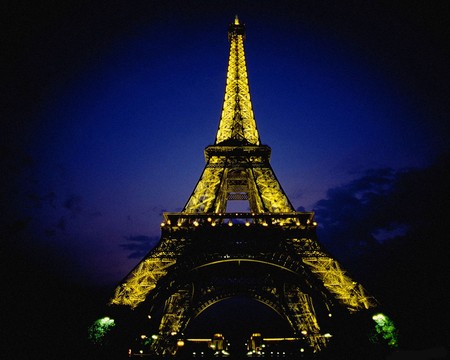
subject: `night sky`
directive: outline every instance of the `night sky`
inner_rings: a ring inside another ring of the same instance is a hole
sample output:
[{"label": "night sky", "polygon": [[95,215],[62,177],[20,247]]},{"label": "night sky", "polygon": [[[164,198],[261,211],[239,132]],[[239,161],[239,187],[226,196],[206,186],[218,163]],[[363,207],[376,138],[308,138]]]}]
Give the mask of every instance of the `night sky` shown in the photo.
[{"label": "night sky", "polygon": [[321,243],[389,309],[403,330],[404,349],[421,349],[448,344],[449,298],[443,291],[448,284],[449,201],[450,29],[450,7],[446,1],[398,3],[394,2],[318,1],[186,1],[119,1],[7,2],[2,5],[2,103],[1,107],[2,251],[7,306],[17,313],[21,326],[9,325],[12,339],[22,338],[42,349],[43,338],[55,336],[55,328],[64,325],[58,339],[81,333],[119,282],[159,240],[162,211],[181,211],[204,168],[203,149],[214,142],[222,106],[229,49],[227,27],[237,13],[247,28],[245,47],[253,107],[262,142],[272,147],[271,163],[280,182],[296,209],[316,212]]}]

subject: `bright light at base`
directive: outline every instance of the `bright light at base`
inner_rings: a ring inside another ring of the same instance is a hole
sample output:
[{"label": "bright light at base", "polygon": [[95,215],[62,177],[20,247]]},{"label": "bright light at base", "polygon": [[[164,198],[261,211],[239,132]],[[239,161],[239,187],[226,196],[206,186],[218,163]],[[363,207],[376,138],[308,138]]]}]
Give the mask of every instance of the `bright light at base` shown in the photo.
[{"label": "bright light at base", "polygon": [[373,315],[372,319],[376,322],[375,329],[376,333],[371,337],[371,342],[378,342],[382,339],[387,342],[388,346],[394,347],[398,346],[397,330],[393,322],[389,317],[381,313]]}]

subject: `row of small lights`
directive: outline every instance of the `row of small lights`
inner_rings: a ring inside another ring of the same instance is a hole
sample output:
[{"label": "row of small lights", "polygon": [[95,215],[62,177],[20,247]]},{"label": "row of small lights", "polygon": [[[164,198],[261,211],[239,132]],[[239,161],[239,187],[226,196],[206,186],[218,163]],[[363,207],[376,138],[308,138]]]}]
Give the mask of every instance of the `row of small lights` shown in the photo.
[{"label": "row of small lights", "polygon": [[[268,222],[264,222],[261,224],[252,223],[246,220],[245,225],[245,226],[256,225],[269,226]],[[206,221],[210,222],[213,227],[217,225],[218,225],[218,223],[214,221],[213,223],[212,218],[208,217]],[[166,225],[171,225],[171,221],[167,219],[167,222],[162,222],[160,227],[164,227]],[[200,223],[196,220],[194,220],[192,224],[196,227],[200,225]],[[234,225],[231,219],[226,223],[229,227]],[[314,226],[318,226],[317,222],[312,222],[313,227]],[[301,224],[298,220],[295,224],[298,226],[302,225]],[[182,222],[178,222],[176,226],[182,226]],[[310,222],[308,219],[307,223],[309,226]],[[271,225],[276,225],[274,224],[273,224]]]},{"label": "row of small lights", "polygon": [[[324,338],[329,338],[334,336],[329,333],[327,333],[322,335]],[[309,333],[305,330],[302,330],[301,333],[302,335],[306,335]],[[327,315],[330,317],[334,316],[330,313],[330,314]]]},{"label": "row of small lights", "polygon": [[[177,342],[177,346],[182,348],[185,344],[184,340],[178,340]],[[327,333],[323,335],[326,338],[331,338],[332,336],[331,334]],[[155,340],[159,337],[157,335],[153,335],[150,337],[154,340]],[[301,331],[302,334],[304,335],[308,334],[306,330]],[[145,335],[141,335],[141,339],[145,339],[148,337]],[[174,336],[178,333],[172,331],[171,335]],[[303,353],[305,351],[303,347],[299,351]],[[195,356],[198,354],[194,351],[191,355]],[[255,349],[254,351],[248,353],[248,355],[253,354],[251,353],[256,353]],[[139,350],[139,354],[143,354],[143,350]],[[275,353],[278,357],[280,353],[279,351]],[[200,354],[202,357],[204,354],[203,350]],[[270,351],[270,355],[274,355],[274,354],[273,350],[271,353]],[[284,356],[287,354],[284,352],[281,353]],[[131,349],[129,349],[129,353],[131,356]],[[266,352],[261,352],[262,355],[266,354],[264,353]],[[262,346],[265,347],[264,343]],[[331,317],[331,314],[328,315]]]},{"label": "row of small lights", "polygon": [[[286,354],[286,352],[272,352],[274,351],[270,352],[270,355],[275,355],[279,356],[281,354],[283,356],[287,355]],[[264,355],[266,353],[264,352],[251,351],[247,353],[249,355],[259,353]],[[204,356],[206,354],[202,351],[198,354],[200,354],[200,356]],[[192,352],[192,355],[195,356],[197,355],[197,352]],[[303,347],[302,349],[301,347],[300,352],[304,352],[305,351]]]},{"label": "row of small lights", "polygon": [[[329,333],[324,333],[326,334],[322,335],[322,336],[326,338],[330,338],[333,336]],[[306,330],[302,330],[301,333],[303,335],[307,335],[307,331]],[[330,317],[332,317],[332,314],[330,313],[327,315]]]},{"label": "row of small lights", "polygon": [[[253,350],[248,352],[247,355],[258,354],[264,355],[267,353],[263,351],[259,351]],[[280,351],[275,352],[271,351],[270,354],[270,355],[274,355],[279,356],[281,354],[282,356],[286,356],[286,352],[278,352]],[[304,349],[302,348],[301,347],[300,352],[304,352]]]}]

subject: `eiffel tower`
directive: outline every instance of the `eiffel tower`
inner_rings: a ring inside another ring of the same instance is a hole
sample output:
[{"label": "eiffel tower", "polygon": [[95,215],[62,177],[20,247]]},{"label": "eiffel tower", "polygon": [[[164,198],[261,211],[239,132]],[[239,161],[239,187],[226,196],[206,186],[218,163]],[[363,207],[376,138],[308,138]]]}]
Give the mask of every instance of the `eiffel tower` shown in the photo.
[{"label": "eiffel tower", "polygon": [[[215,142],[204,150],[206,164],[200,178],[182,211],[164,213],[160,241],[129,274],[116,289],[110,304],[144,310],[149,317],[160,323],[150,350],[159,355],[175,355],[178,349],[177,340],[181,339],[190,322],[208,308],[230,297],[245,296],[263,303],[280,315],[291,326],[294,336],[304,339],[311,352],[318,352],[327,345],[327,336],[322,333],[316,313],[319,308],[330,316],[337,304],[354,313],[377,305],[374,299],[368,295],[361,285],[353,281],[333,258],[323,250],[316,237],[316,224],[313,212],[297,212],[280,185],[270,164],[271,147],[261,144],[251,103],[244,49],[245,27],[237,18],[229,25],[228,36],[230,47],[224,102]],[[249,212],[227,212],[227,203],[233,201],[248,201]],[[157,308],[163,309],[157,317]]]}]

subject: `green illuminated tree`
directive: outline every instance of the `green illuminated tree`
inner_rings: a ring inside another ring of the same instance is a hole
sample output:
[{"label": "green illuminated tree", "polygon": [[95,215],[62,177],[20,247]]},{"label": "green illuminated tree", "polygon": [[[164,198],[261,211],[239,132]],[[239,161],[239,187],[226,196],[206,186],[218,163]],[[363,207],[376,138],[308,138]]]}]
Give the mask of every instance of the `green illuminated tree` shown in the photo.
[{"label": "green illuminated tree", "polygon": [[104,317],[97,320],[89,327],[88,332],[88,337],[94,344],[99,345],[103,345],[104,343],[106,334],[115,326],[114,320],[108,317]]},{"label": "green illuminated tree", "polygon": [[381,313],[378,313],[371,318],[375,321],[375,333],[371,337],[371,341],[375,343],[386,342],[389,347],[398,347],[398,332],[395,326],[393,321],[387,316]]}]

